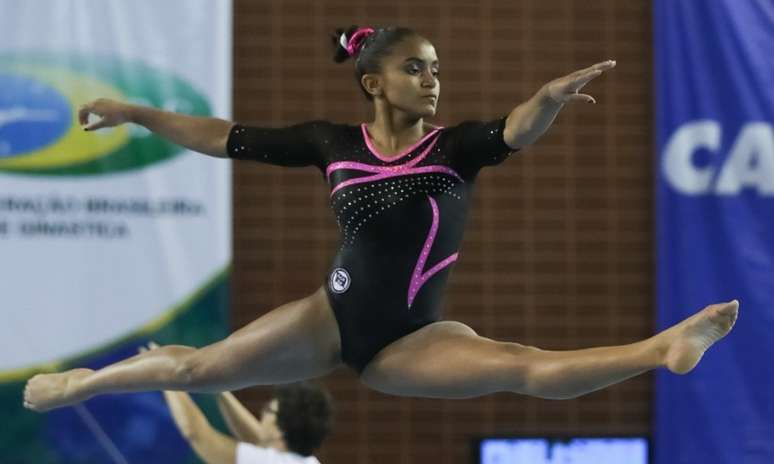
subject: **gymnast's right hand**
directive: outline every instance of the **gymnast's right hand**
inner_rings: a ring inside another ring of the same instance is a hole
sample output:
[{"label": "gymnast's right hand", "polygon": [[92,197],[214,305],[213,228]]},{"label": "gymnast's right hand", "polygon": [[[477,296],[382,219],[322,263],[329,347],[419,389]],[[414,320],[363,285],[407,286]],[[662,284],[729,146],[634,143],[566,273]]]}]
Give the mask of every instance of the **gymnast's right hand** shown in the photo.
[{"label": "gymnast's right hand", "polygon": [[[132,105],[104,98],[100,98],[92,101],[81,106],[78,111],[78,119],[84,130],[89,131],[103,128],[112,127],[122,124],[129,121],[129,112]],[[101,118],[89,124],[89,114],[93,114]]]}]

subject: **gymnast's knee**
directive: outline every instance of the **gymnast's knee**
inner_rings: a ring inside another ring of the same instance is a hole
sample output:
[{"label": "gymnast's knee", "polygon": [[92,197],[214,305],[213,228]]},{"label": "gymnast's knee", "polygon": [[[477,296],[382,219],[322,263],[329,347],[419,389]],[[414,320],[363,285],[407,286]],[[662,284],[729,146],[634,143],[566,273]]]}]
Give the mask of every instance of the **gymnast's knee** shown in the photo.
[{"label": "gymnast's knee", "polygon": [[501,354],[499,361],[502,367],[499,371],[508,373],[501,380],[501,390],[546,399],[567,399],[574,398],[573,394],[556,388],[555,382],[550,381],[545,374],[546,366],[542,365],[540,357],[535,355],[541,352],[539,348],[512,343],[501,343],[499,347]]},{"label": "gymnast's knee", "polygon": [[572,385],[562,381],[559,371],[561,367],[545,359],[540,353],[544,351],[535,347],[518,345],[511,348],[512,365],[516,368],[512,370],[516,374],[511,382],[509,390],[516,393],[549,400],[566,400],[576,398],[584,394]]},{"label": "gymnast's knee", "polygon": [[174,370],[173,374],[175,383],[179,385],[181,390],[194,392],[209,393],[214,380],[213,376],[212,363],[204,354],[202,350],[185,347],[169,346],[169,354],[174,360]]}]

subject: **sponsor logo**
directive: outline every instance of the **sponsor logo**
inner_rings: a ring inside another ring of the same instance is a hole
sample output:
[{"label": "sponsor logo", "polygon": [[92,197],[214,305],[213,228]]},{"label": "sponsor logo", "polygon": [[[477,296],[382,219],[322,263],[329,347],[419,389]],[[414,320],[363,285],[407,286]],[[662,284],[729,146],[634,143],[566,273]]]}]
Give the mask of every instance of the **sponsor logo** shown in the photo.
[{"label": "sponsor logo", "polygon": [[[724,133],[720,123],[712,120],[690,121],[677,128],[665,144],[661,160],[661,168],[666,182],[679,193],[690,196],[716,195],[721,196],[730,196],[739,194],[742,190],[749,189],[761,196],[774,196],[774,126],[764,122],[750,122],[743,125],[737,134]],[[724,137],[734,137],[727,154],[720,152]]]}]

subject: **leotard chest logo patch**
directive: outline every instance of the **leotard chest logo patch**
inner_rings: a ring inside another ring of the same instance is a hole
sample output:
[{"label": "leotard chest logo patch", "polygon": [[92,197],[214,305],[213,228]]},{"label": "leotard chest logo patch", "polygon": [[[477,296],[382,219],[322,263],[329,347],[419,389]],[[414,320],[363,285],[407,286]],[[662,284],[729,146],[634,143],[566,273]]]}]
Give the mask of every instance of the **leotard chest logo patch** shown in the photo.
[{"label": "leotard chest logo patch", "polygon": [[350,276],[346,270],[342,268],[337,268],[332,271],[329,281],[329,286],[332,292],[339,294],[346,292],[350,286],[351,280]]}]

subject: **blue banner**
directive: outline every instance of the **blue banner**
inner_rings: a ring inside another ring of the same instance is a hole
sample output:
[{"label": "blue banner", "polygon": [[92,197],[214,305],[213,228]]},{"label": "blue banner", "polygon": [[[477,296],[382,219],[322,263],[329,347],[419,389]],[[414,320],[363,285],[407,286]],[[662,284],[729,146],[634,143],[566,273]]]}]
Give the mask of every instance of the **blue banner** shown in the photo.
[{"label": "blue banner", "polygon": [[655,419],[655,454],[657,464],[697,463],[710,464],[769,464],[774,462],[774,240],[774,4],[771,0],[657,0],[654,4],[657,166],[657,298],[659,330],[668,327],[711,303],[740,299],[740,318],[730,335],[708,351],[697,368],[686,376],[677,376],[661,370],[657,375]]}]

